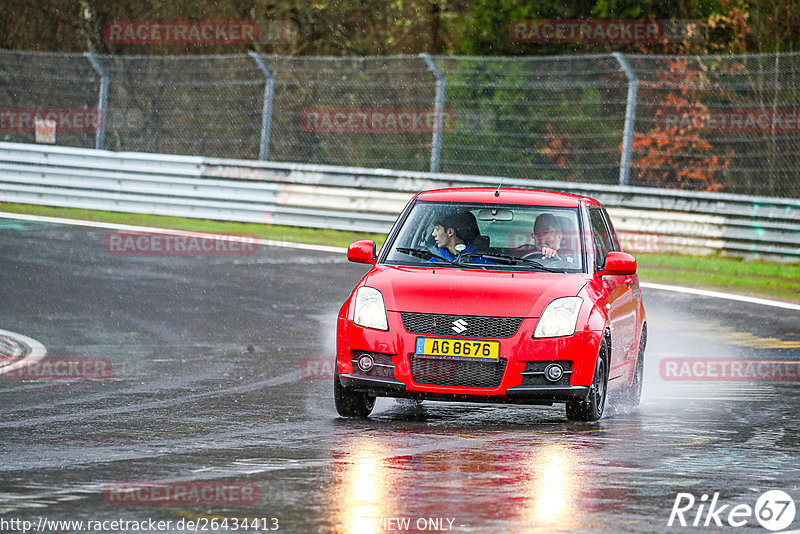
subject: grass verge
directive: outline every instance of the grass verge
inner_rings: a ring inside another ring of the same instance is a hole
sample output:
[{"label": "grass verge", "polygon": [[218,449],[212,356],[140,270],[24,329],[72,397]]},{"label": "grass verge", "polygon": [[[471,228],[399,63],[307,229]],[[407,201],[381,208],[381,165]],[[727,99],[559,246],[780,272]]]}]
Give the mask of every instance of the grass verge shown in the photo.
[{"label": "grass verge", "polygon": [[694,256],[671,254],[636,254],[640,278],[645,281],[671,283],[679,285],[710,288],[737,293],[776,298],[783,300],[800,302],[800,264],[789,264],[756,260],[749,261],[720,255]]},{"label": "grass verge", "polygon": [[[641,280],[712,289],[790,301],[800,302],[800,264],[786,264],[762,261],[746,261],[721,255],[693,256],[661,253],[636,255]],[[370,239],[381,245],[386,236],[382,234],[369,234],[354,232],[248,223],[228,222],[165,216],[124,213],[8,203],[0,203],[0,211],[85,220],[213,233],[255,235],[259,238],[346,247],[350,242],[360,239]]]}]

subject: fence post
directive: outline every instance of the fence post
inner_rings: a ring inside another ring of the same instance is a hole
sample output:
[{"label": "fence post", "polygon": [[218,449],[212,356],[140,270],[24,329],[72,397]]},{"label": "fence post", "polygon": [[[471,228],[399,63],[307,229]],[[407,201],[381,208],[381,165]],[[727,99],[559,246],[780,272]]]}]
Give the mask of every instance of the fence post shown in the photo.
[{"label": "fence post", "polygon": [[420,57],[424,59],[429,69],[436,78],[436,80],[434,127],[430,163],[430,172],[440,172],[440,163],[442,143],[442,120],[445,92],[446,81],[440,70],[431,56],[426,53],[421,53]]},{"label": "fence post", "polygon": [[625,73],[628,80],[628,87],[623,140],[620,164],[619,185],[626,186],[629,182],[632,146],[638,90],[638,79],[634,71],[630,66],[622,54],[618,52],[613,52],[612,55]]},{"label": "fence post", "polygon": [[106,126],[108,97],[109,79],[107,72],[98,61],[94,54],[88,51],[84,54],[101,79],[99,92],[98,103],[99,124],[96,132],[95,149],[104,149],[104,142]]},{"label": "fence post", "polygon": [[268,160],[271,128],[272,103],[274,91],[274,77],[271,69],[257,52],[252,51],[248,53],[254,60],[265,77],[265,85],[262,110],[262,116],[260,146],[259,151],[259,160],[265,161]]}]

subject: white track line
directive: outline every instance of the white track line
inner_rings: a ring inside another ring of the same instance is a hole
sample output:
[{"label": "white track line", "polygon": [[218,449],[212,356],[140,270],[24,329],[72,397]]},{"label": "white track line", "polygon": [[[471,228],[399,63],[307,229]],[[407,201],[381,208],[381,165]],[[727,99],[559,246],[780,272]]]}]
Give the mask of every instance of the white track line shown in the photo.
[{"label": "white track line", "polygon": [[[86,221],[62,218],[0,212],[0,218],[3,218],[61,224],[137,232],[143,232],[172,235],[178,235],[230,241],[241,240],[243,236],[235,236],[194,232],[102,222]],[[707,297],[731,300],[792,310],[800,311],[800,305],[785,302],[721,292],[646,282],[640,282],[641,287],[652,289],[675,292]],[[262,239],[255,239],[260,245],[335,253],[346,253],[347,248]]]},{"label": "white track line", "polygon": [[738,301],[774,307],[800,311],[800,305],[796,304],[773,300],[746,296],[722,292],[676,286],[646,282],[640,282],[641,287],[652,289],[676,292],[708,297]]},{"label": "white track line", "polygon": [[46,354],[46,349],[44,345],[38,341],[29,337],[13,332],[4,330],[0,330],[0,335],[4,335],[28,345],[31,349],[31,353],[26,357],[11,364],[0,367],[0,375],[13,371],[33,362],[41,360]]},{"label": "white track line", "polygon": [[253,239],[245,235],[238,236],[177,230],[103,222],[89,221],[52,217],[0,212],[0,218],[3,218],[79,226],[135,232],[144,232],[158,234],[173,235],[230,241],[236,241],[245,240],[249,243],[256,242],[261,245],[336,253],[346,253],[347,249],[342,247],[309,244],[263,239]]}]

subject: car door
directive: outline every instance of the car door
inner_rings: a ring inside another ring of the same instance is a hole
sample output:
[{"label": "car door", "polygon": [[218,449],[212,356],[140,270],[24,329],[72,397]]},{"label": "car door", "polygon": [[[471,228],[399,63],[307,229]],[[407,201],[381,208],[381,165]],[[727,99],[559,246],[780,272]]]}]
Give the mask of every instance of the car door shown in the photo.
[{"label": "car door", "polygon": [[[603,287],[607,295],[606,302],[611,332],[611,356],[609,381],[621,379],[626,384],[632,373],[635,356],[632,352],[635,341],[636,307],[633,291],[633,275],[608,275],[603,277]],[[613,250],[621,250],[609,218],[605,210],[600,207],[590,207],[589,212],[595,255],[595,265],[598,270],[604,266],[606,254]]]}]

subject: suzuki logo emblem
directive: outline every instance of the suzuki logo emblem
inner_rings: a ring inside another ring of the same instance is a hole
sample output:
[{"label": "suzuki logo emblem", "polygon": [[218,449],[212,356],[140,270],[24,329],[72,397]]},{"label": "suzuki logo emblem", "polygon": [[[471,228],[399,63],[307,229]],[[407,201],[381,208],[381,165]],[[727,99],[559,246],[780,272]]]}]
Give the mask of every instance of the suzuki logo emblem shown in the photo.
[{"label": "suzuki logo emblem", "polygon": [[463,333],[467,330],[468,324],[464,319],[458,319],[452,322],[453,326],[451,327],[453,331],[459,334]]}]

